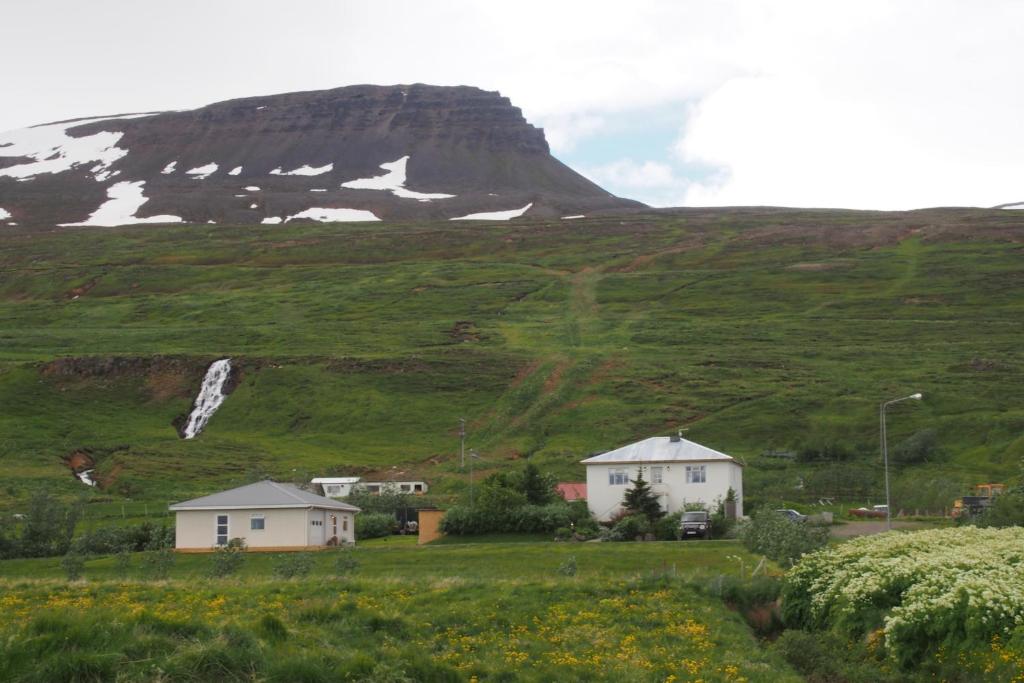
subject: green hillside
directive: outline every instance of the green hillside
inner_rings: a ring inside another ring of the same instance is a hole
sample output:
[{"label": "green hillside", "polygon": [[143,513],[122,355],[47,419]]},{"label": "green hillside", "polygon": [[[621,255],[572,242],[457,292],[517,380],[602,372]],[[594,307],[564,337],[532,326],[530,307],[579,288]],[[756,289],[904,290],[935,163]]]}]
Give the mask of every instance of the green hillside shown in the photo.
[{"label": "green hillside", "polygon": [[[482,454],[481,470],[512,466],[527,457],[566,478],[582,478],[581,458],[638,439],[687,427],[687,437],[745,459],[748,496],[795,500],[879,498],[878,403],[921,390],[926,400],[892,408],[889,441],[895,446],[921,430],[934,430],[936,446],[923,464],[898,466],[895,494],[907,507],[926,505],[977,481],[1016,478],[1024,451],[1024,386],[1020,351],[1024,321],[1024,215],[1013,211],[939,210],[899,213],[749,209],[633,213],[594,219],[492,224],[457,223],[92,229],[35,233],[6,230],[0,239],[0,458],[5,473],[2,500],[9,509],[39,487],[71,495],[87,489],[72,477],[62,458],[79,449],[93,456],[104,489],[88,495],[158,502],[184,498],[266,473],[284,479],[343,473],[427,478],[440,493],[461,491],[468,478],[457,466],[459,416],[468,418],[468,445]],[[241,383],[196,441],[181,440],[171,422],[188,412],[209,361],[228,356],[243,370]],[[802,452],[800,462],[765,456],[773,450]]]}]

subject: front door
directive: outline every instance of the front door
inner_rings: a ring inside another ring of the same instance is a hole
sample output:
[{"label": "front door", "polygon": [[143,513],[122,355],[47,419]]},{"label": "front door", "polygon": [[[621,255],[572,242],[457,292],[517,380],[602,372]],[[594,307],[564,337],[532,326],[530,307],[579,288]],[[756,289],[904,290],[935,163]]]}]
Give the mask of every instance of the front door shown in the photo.
[{"label": "front door", "polygon": [[318,518],[311,519],[310,544],[315,546],[324,545],[324,522],[322,512]]}]

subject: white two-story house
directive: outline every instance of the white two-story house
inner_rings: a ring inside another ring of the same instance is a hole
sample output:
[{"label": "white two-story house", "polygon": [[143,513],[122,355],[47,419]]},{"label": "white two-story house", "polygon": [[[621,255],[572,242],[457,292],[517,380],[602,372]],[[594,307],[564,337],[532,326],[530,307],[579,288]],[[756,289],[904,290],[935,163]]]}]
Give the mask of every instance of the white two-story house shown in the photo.
[{"label": "white two-story house", "polygon": [[589,509],[598,520],[606,521],[614,517],[622,508],[624,493],[641,473],[659,499],[663,510],[670,514],[684,508],[685,504],[700,503],[712,510],[719,501],[724,501],[730,488],[735,492],[737,517],[743,514],[742,465],[732,457],[678,436],[650,438],[583,460],[587,470],[587,497]]}]

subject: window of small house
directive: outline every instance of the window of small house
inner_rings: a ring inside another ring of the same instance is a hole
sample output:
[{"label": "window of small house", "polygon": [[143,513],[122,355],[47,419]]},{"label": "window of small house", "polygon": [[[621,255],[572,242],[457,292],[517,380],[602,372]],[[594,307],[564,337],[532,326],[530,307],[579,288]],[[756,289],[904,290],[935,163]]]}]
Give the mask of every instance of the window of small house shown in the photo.
[{"label": "window of small house", "polygon": [[624,485],[628,484],[628,474],[626,469],[609,469],[609,485]]},{"label": "window of small house", "polygon": [[225,545],[228,543],[229,529],[229,516],[225,514],[216,516],[216,545]]},{"label": "window of small house", "polygon": [[342,520],[342,530],[344,531],[348,531],[348,517],[343,517]]},{"label": "window of small house", "polygon": [[659,466],[652,466],[651,469],[651,483],[655,484],[659,484],[663,483],[663,467]]},{"label": "window of small house", "polygon": [[406,484],[402,484],[400,487],[402,492],[409,492],[410,490],[410,485]]},{"label": "window of small house", "polygon": [[699,466],[686,466],[686,483],[706,483],[706,468],[703,464]]},{"label": "window of small house", "polygon": [[265,518],[263,514],[252,514],[250,520],[250,526],[251,530],[265,530]]}]

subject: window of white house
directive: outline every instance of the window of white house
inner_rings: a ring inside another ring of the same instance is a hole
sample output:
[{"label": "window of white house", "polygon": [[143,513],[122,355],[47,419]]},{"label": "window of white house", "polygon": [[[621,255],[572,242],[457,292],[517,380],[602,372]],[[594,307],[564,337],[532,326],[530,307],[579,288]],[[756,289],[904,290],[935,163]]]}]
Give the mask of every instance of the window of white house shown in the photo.
[{"label": "window of white house", "polygon": [[702,465],[697,466],[686,466],[686,483],[706,483],[706,466]]},{"label": "window of white house", "polygon": [[251,530],[265,530],[265,518],[263,514],[252,514],[250,520],[250,526]]},{"label": "window of white house", "polygon": [[663,467],[659,466],[651,466],[651,483],[655,484],[659,484],[663,483]]},{"label": "window of white house", "polygon": [[216,516],[216,545],[227,545],[229,533],[229,516],[225,514]]},{"label": "window of white house", "polygon": [[627,470],[625,469],[609,469],[609,485],[625,485],[629,482]]},{"label": "window of white house", "polygon": [[401,491],[405,492],[409,492],[411,490],[409,484],[402,484],[400,487]]}]

